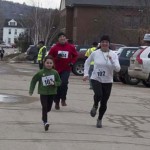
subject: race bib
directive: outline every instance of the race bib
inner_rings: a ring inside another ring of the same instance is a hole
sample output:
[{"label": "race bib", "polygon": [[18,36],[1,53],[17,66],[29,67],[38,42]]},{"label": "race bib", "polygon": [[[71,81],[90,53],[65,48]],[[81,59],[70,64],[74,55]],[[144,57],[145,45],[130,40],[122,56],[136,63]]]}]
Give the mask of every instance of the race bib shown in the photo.
[{"label": "race bib", "polygon": [[101,69],[96,69],[96,73],[97,77],[106,77],[107,75],[107,71],[105,69],[99,68]]},{"label": "race bib", "polygon": [[60,57],[63,58],[68,58],[69,52],[67,51],[58,51],[58,55],[62,56]]},{"label": "race bib", "polygon": [[42,80],[43,86],[54,85],[53,82],[54,84],[54,75],[52,75],[48,76],[42,77]]}]

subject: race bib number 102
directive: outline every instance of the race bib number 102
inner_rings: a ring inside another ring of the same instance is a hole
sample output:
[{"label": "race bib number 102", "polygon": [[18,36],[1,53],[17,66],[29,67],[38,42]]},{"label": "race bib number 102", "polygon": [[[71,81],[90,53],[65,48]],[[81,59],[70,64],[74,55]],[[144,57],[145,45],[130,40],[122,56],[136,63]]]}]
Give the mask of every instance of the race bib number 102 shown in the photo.
[{"label": "race bib number 102", "polygon": [[97,71],[96,72],[98,77],[105,77],[106,75],[106,71],[103,69],[97,69]]}]

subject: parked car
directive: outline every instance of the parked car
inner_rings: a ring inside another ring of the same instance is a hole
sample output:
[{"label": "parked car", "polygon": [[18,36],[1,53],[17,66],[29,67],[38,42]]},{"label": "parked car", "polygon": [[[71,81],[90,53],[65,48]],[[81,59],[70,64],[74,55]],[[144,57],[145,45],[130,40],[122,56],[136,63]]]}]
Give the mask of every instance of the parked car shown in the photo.
[{"label": "parked car", "polygon": [[142,46],[144,47],[140,47],[142,48],[140,49],[131,57],[130,62],[130,67],[128,68],[128,72],[131,77],[134,77],[142,80],[143,84],[147,87],[150,87],[150,45],[149,47],[145,46]]},{"label": "parked car", "polygon": [[[38,49],[37,45],[30,45],[26,52],[27,54],[27,55],[26,59],[30,61],[34,61],[34,63],[37,63],[37,58],[39,49]],[[47,50],[46,56],[47,55],[49,50],[50,50],[50,46],[46,46]]]},{"label": "parked car", "polygon": [[26,56],[27,60],[32,61],[34,61],[35,64],[37,61],[38,51],[38,47],[35,45],[30,45],[28,49],[27,50],[27,58]]},{"label": "parked car", "polygon": [[114,73],[114,76],[118,76],[119,80],[123,83],[126,84],[135,85],[139,83],[140,81],[139,79],[135,78],[129,76],[128,72],[128,68],[130,65],[130,57],[140,48],[138,47],[122,47],[120,48],[119,48],[117,52],[121,69],[119,73]]},{"label": "parked car", "polygon": [[[88,48],[92,47],[88,45],[76,45],[76,48],[78,53],[78,57],[76,63],[73,65],[72,70],[72,71],[75,75],[82,76],[84,72],[84,64],[86,59],[85,54]],[[120,44],[111,43],[110,45],[110,49],[115,50],[113,51],[117,51],[119,49],[117,48],[123,47],[126,45]]]},{"label": "parked car", "polygon": [[5,48],[12,48],[12,45],[10,44],[1,43],[0,46],[0,47]]}]

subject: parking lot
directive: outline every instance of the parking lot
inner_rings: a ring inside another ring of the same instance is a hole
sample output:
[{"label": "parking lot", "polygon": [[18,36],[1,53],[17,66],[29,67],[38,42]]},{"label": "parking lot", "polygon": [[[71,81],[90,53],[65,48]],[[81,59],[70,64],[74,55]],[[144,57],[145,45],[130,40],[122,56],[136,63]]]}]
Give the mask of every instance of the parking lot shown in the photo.
[{"label": "parking lot", "polygon": [[88,82],[83,82],[81,76],[76,76],[72,74],[71,75],[69,83],[69,89],[67,101],[68,107],[62,107],[58,112],[53,107],[52,111],[49,115],[50,129],[46,134],[41,122],[41,107],[39,99],[39,95],[36,94],[36,90],[31,98],[28,93],[29,84],[33,74],[38,70],[38,64],[22,63],[11,63],[0,62],[1,67],[0,72],[1,79],[0,80],[0,150],[8,150],[12,149],[19,150],[34,150],[32,149],[41,150],[61,150],[96,150],[100,149],[107,150],[149,150],[150,146],[150,97],[149,95],[150,89],[141,84],[133,86],[124,84],[116,81],[113,85],[113,89],[108,104],[108,109],[103,120],[103,128],[99,129],[95,127],[97,118],[91,118],[89,113],[93,103],[92,99],[93,93],[89,88]]}]

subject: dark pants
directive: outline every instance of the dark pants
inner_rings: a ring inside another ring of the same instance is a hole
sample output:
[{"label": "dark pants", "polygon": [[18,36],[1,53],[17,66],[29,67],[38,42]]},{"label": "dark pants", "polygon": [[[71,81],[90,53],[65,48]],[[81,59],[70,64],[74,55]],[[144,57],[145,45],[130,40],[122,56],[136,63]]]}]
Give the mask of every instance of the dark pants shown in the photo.
[{"label": "dark pants", "polygon": [[64,71],[59,74],[61,79],[61,84],[58,88],[57,91],[57,95],[55,97],[55,101],[58,105],[60,101],[60,99],[64,101],[66,100],[67,93],[68,89],[68,83],[69,83],[68,79],[69,81],[70,71]]},{"label": "dark pants", "polygon": [[0,54],[1,60],[2,60],[4,56],[4,54],[2,53]]},{"label": "dark pants", "polygon": [[92,88],[92,85],[90,77],[91,77],[94,67],[94,65],[90,65],[89,72],[89,80],[90,88]]},{"label": "dark pants", "polygon": [[40,97],[42,108],[42,119],[45,124],[47,121],[47,113],[51,111],[52,106],[54,97],[54,95],[40,95]]},{"label": "dark pants", "polygon": [[39,62],[39,69],[43,69],[43,63],[39,61],[38,64]]},{"label": "dark pants", "polygon": [[103,116],[107,109],[107,102],[110,96],[112,87],[112,83],[100,83],[100,82],[95,80],[91,80],[94,93],[94,107],[98,108],[98,104],[100,101],[99,114],[98,118],[100,121],[103,117]]}]

